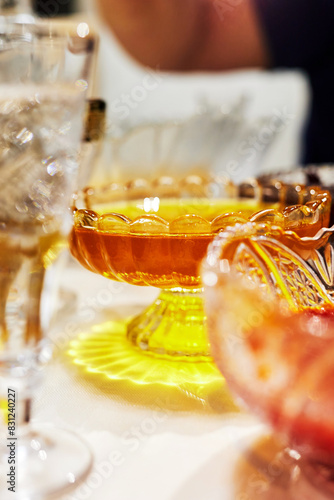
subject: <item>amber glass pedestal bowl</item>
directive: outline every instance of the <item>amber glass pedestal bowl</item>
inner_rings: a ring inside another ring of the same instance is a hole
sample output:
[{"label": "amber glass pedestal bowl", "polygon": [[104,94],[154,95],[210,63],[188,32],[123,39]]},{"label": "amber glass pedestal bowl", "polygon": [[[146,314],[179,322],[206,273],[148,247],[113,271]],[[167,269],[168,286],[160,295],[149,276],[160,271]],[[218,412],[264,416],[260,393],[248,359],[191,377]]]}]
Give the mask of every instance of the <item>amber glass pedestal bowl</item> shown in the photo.
[{"label": "amber glass pedestal bowl", "polygon": [[263,486],[257,493],[250,476],[244,480],[244,498],[303,500],[333,498],[334,491],[334,294],[333,228],[323,229],[314,237],[300,238],[295,234],[278,227],[249,223],[230,228],[219,235],[211,245],[203,268],[208,330],[213,357],[233,393],[271,427],[279,445],[268,449],[263,455],[263,445],[255,445],[247,454],[249,475],[256,474]]},{"label": "amber glass pedestal bowl", "polygon": [[140,286],[153,286],[161,289],[160,296],[143,313],[127,322],[127,337],[137,349],[155,356],[192,361],[208,360],[209,352],[202,298],[202,286],[199,267],[209,244],[217,234],[225,228],[234,224],[255,221],[274,223],[288,230],[295,231],[302,236],[312,236],[323,226],[329,223],[330,198],[327,192],[319,188],[305,188],[301,186],[291,186],[271,181],[267,184],[260,184],[255,181],[236,186],[218,179],[190,176],[180,180],[167,177],[162,177],[153,182],[138,179],[127,185],[113,184],[95,189],[87,188],[75,196],[73,207],[74,223],[70,243],[72,254],[84,267],[107,278]]}]

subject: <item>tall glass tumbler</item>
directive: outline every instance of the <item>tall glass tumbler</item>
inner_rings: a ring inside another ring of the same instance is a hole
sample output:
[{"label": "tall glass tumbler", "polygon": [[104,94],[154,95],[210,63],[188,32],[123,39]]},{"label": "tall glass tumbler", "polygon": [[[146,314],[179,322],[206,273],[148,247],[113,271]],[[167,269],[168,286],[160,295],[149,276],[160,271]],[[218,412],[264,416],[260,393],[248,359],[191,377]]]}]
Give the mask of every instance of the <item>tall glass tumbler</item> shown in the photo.
[{"label": "tall glass tumbler", "polygon": [[76,182],[78,151],[82,135],[84,108],[95,38],[84,23],[74,26],[39,22],[32,24],[11,24],[0,17],[0,498],[39,499],[76,485],[87,473],[91,465],[91,455],[85,444],[76,436],[64,431],[52,429],[33,429],[29,421],[31,402],[42,374],[41,367],[46,358],[46,334],[49,319],[45,282],[45,275],[66,238],[70,227],[69,201]]}]

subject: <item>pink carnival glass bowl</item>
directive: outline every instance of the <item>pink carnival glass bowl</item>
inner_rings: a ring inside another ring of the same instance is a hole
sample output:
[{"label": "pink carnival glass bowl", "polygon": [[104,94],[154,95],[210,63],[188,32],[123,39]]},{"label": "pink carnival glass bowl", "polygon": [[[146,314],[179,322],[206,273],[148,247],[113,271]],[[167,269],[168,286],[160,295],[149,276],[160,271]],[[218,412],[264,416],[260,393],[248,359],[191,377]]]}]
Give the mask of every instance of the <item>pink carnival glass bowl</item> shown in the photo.
[{"label": "pink carnival glass bowl", "polygon": [[[282,444],[263,460],[257,450],[248,453],[253,466],[252,471],[261,477],[263,488],[257,492],[251,480],[244,482],[246,498],[304,500],[321,500],[334,497],[334,261],[334,227],[321,229],[314,237],[300,237],[296,234],[273,225],[253,223],[235,225],[221,232],[210,246],[202,269],[209,336],[213,358],[236,398],[269,425]],[[272,464],[280,464],[274,480],[270,472]]]}]

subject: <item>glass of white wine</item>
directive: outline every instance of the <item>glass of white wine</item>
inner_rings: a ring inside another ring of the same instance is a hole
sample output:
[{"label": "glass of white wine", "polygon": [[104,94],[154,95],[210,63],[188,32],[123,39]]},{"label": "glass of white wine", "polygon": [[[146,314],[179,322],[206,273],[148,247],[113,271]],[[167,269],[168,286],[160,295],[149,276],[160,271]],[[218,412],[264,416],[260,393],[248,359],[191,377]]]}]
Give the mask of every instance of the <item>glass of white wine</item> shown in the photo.
[{"label": "glass of white wine", "polygon": [[93,53],[96,40],[85,23],[64,26],[59,23],[39,22],[28,24],[12,24],[0,18],[0,498],[39,499],[55,493],[61,493],[76,485],[87,475],[91,466],[91,453],[79,437],[63,430],[47,428],[34,429],[30,422],[30,408],[34,393],[39,384],[47,350],[46,334],[49,316],[46,297],[45,276],[49,267],[66,240],[70,225],[69,201],[76,181],[78,150],[82,136],[83,115]]}]

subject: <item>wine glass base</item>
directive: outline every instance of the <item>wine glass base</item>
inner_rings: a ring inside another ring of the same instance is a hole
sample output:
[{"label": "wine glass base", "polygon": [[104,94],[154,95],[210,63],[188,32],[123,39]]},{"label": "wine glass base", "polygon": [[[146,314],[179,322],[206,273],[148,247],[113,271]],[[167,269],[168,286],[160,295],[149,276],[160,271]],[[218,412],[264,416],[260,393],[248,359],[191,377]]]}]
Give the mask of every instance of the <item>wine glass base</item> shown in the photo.
[{"label": "wine glass base", "polygon": [[27,434],[16,439],[7,439],[2,453],[0,465],[0,494],[1,500],[28,500],[39,500],[57,497],[70,491],[78,486],[88,475],[92,466],[92,454],[87,446],[80,437],[66,430],[40,426],[37,430],[29,430]]}]

